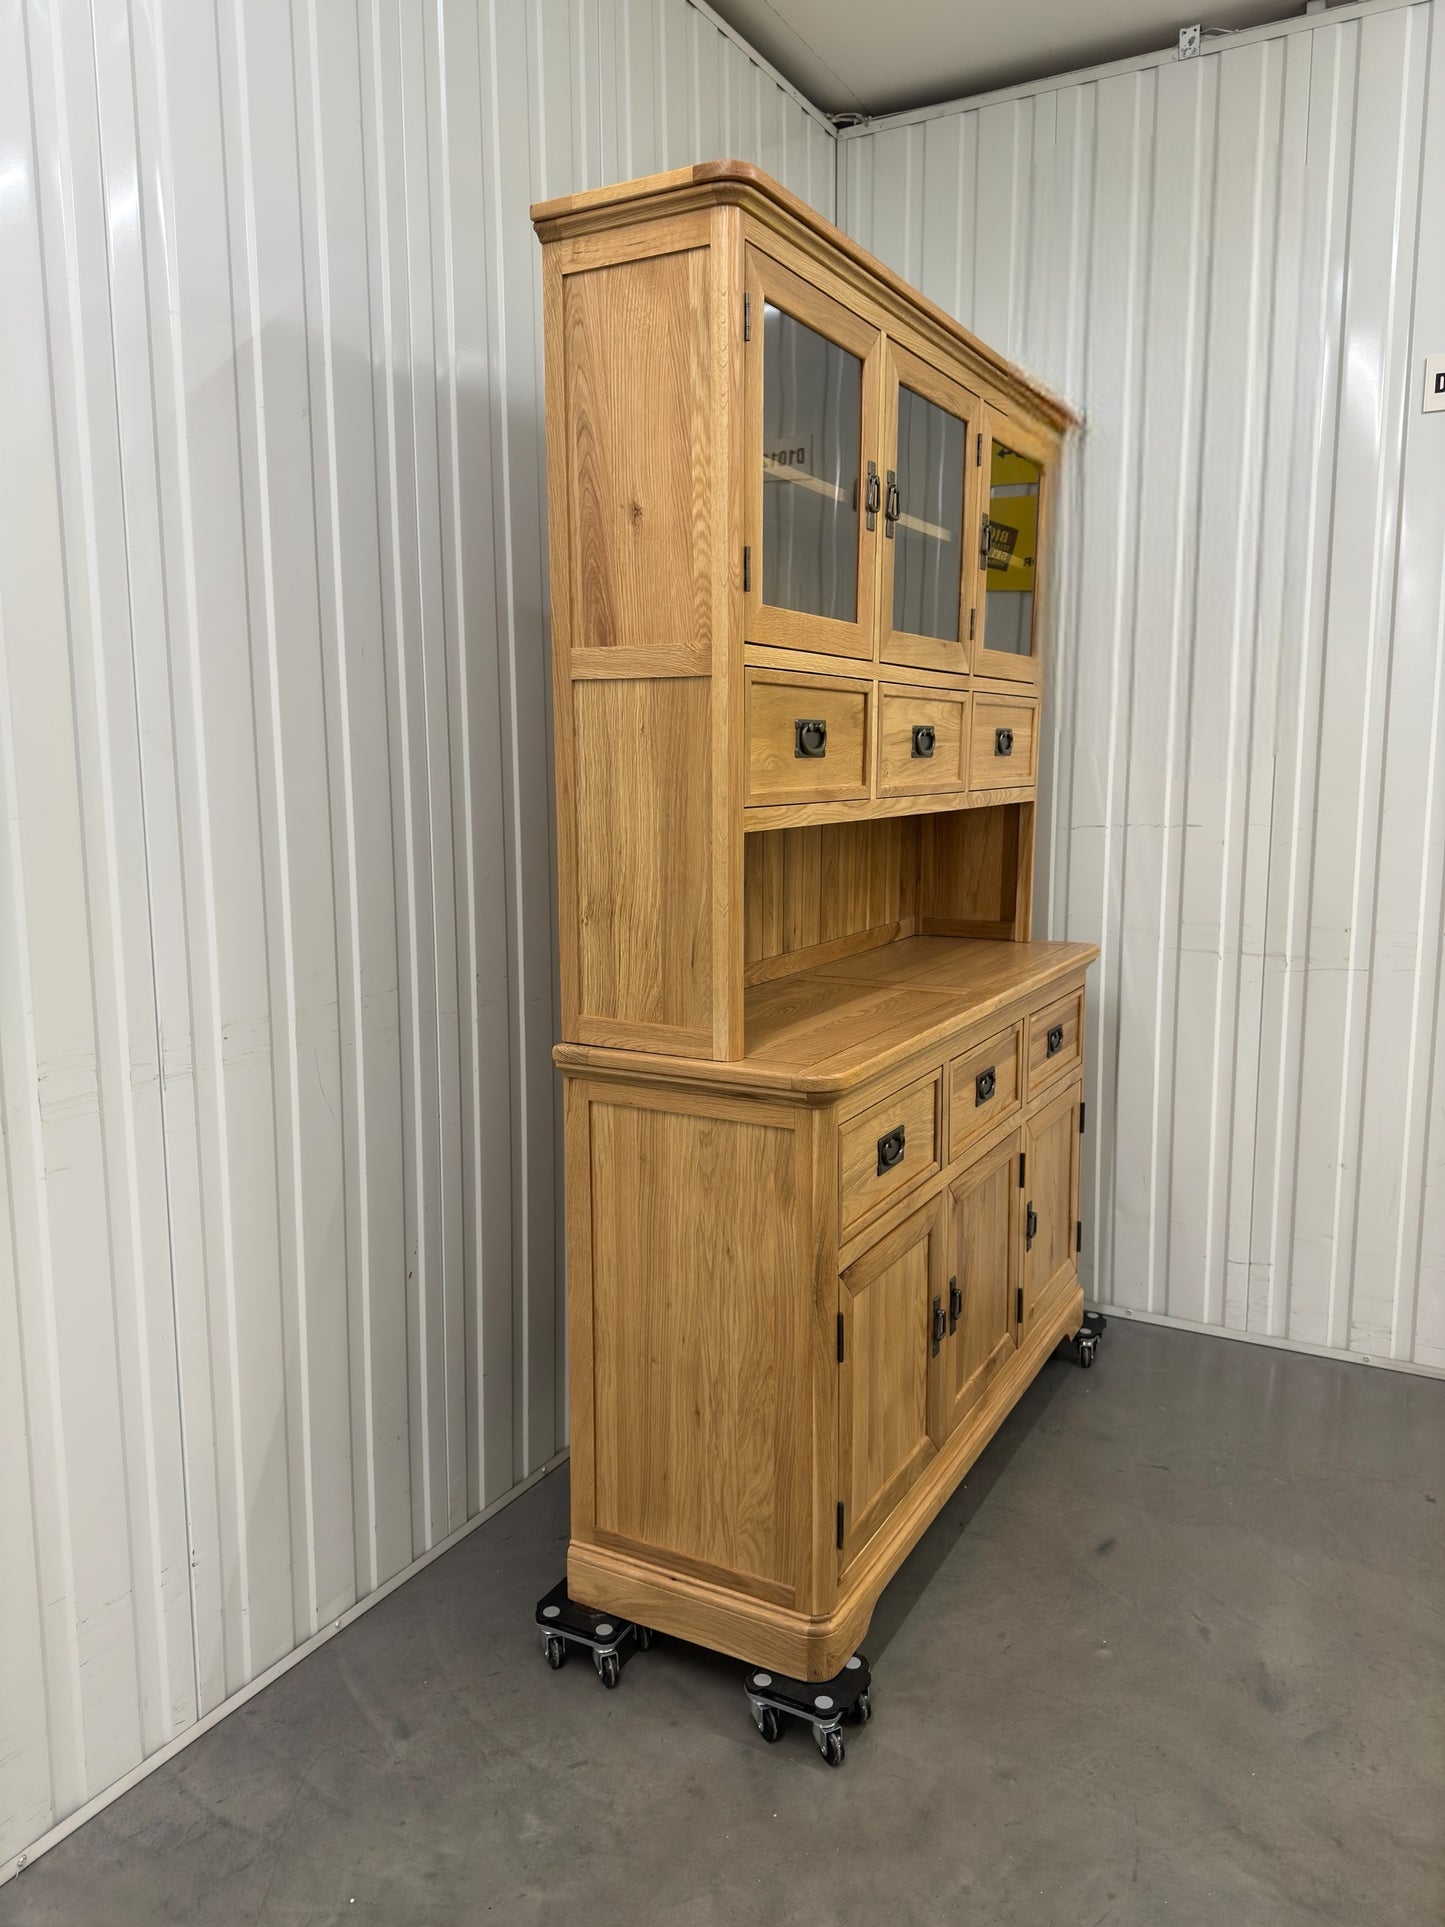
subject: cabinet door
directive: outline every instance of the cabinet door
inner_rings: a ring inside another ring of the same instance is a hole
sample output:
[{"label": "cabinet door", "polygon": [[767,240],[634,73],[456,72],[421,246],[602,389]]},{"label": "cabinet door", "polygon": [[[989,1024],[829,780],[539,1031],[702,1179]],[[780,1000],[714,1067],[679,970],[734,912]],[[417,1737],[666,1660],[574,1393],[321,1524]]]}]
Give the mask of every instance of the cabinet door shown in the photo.
[{"label": "cabinet door", "polygon": [[884,461],[879,613],[880,656],[884,661],[966,673],[976,570],[965,566],[968,532],[977,526],[977,449],[981,439],[981,405],[976,397],[891,341],[885,358],[883,439]]},{"label": "cabinet door", "polygon": [[866,659],[874,657],[877,531],[883,505],[877,467],[881,335],[843,306],[751,249],[746,268],[751,337],[746,359],[746,509],[745,631],[748,641]]},{"label": "cabinet door", "polygon": [[955,1181],[950,1192],[948,1331],[943,1352],[947,1427],[951,1431],[985,1401],[993,1378],[1016,1350],[1016,1311],[1020,1234],[1018,1162],[1022,1133],[1014,1132],[984,1154]]},{"label": "cabinet door", "polygon": [[1025,1129],[1025,1213],[1020,1342],[1026,1340],[1040,1311],[1046,1310],[1058,1290],[1072,1283],[1077,1275],[1077,1226],[1079,1215],[1080,1134],[1077,1120],[1082,1087],[1076,1083],[1028,1120]]},{"label": "cabinet door", "polygon": [[846,1567],[897,1505],[933,1457],[943,1436],[940,1358],[934,1335],[946,1317],[943,1278],[944,1200],[940,1198],[912,1215],[857,1259],[842,1275],[840,1286],[841,1338],[839,1433],[839,1497],[843,1508],[842,1565]]},{"label": "cabinet door", "polygon": [[1037,682],[1039,669],[1041,584],[1048,505],[1050,444],[1035,432],[995,410],[986,410],[983,449],[985,486],[977,523],[980,533],[975,562],[977,620],[972,659],[975,675],[1017,682]]}]

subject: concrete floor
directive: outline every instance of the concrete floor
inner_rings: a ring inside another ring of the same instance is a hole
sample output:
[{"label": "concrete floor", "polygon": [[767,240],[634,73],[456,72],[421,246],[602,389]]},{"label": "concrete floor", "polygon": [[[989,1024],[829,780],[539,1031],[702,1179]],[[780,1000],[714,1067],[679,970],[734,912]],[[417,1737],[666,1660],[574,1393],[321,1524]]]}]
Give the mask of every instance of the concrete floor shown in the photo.
[{"label": "concrete floor", "polygon": [[631,1661],[615,1694],[582,1662],[549,1674],[530,1623],[534,1601],[562,1570],[567,1511],[566,1473],[555,1474],[0,1891],[0,1923],[370,1924],[509,1923],[1019,1923],[1019,1927],[1439,1923],[1445,1913],[1445,1384],[1114,1321],[1093,1373],[1052,1361],[884,1597],[864,1648],[875,1665],[875,1718],[831,1772],[801,1726],[769,1749],[749,1721],[735,1664],[668,1641]]}]

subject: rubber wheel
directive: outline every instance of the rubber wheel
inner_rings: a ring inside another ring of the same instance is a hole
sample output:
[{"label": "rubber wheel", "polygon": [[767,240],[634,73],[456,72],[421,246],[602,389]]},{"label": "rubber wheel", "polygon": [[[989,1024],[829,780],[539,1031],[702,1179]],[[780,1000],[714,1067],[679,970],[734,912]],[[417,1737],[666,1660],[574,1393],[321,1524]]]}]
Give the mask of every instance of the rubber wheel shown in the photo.
[{"label": "rubber wheel", "polygon": [[1087,1370],[1091,1368],[1094,1361],[1094,1348],[1091,1344],[1079,1348],[1078,1363],[1081,1368]]},{"label": "rubber wheel", "polygon": [[841,1733],[836,1730],[830,1730],[825,1736],[824,1744],[822,1750],[824,1759],[830,1767],[837,1768],[843,1765],[845,1757],[845,1747]]},{"label": "rubber wheel", "polygon": [[641,1651],[649,1650],[653,1642],[653,1634],[651,1629],[641,1626],[634,1626],[634,1632],[636,1647]]},{"label": "rubber wheel", "polygon": [[564,1641],[554,1636],[548,1636],[545,1641],[545,1655],[548,1666],[554,1670],[559,1670],[565,1664],[567,1656],[567,1648]]},{"label": "rubber wheel", "polygon": [[610,1690],[616,1688],[620,1682],[621,1668],[619,1655],[614,1652],[599,1657],[597,1664],[597,1670],[604,1686]]},{"label": "rubber wheel", "polygon": [[856,1724],[861,1725],[868,1723],[871,1717],[871,1703],[869,1691],[865,1690],[855,1702],[850,1714]]},{"label": "rubber wheel", "polygon": [[764,1707],[761,1712],[759,1729],[765,1741],[772,1745],[782,1738],[783,1722],[781,1715],[773,1707]]}]

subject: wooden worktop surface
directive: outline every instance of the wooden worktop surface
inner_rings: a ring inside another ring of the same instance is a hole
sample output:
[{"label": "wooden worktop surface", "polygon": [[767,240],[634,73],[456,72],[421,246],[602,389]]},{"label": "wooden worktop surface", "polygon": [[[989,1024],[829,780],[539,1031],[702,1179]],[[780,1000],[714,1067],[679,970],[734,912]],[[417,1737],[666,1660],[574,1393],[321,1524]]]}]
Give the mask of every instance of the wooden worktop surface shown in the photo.
[{"label": "wooden worktop surface", "polygon": [[553,1057],[562,1070],[626,1070],[712,1084],[836,1094],[875,1077],[896,1063],[966,1030],[974,1030],[1008,1007],[1079,975],[1099,953],[1091,943],[997,942],[951,937],[907,938],[794,976],[753,986],[746,992],[746,1053],[740,1060],[720,1062],[573,1044],[558,1044]]}]

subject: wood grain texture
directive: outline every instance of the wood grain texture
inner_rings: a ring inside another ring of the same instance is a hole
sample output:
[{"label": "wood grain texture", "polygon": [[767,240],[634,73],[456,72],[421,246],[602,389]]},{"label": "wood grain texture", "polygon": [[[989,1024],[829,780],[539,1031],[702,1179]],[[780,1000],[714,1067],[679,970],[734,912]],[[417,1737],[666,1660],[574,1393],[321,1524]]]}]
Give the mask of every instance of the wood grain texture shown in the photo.
[{"label": "wood grain texture", "polygon": [[1073,1286],[1077,1278],[1076,1227],[1079,1211],[1079,1150],[1078,1107],[1083,1089],[1077,1083],[1028,1117],[1023,1131],[1026,1162],[1025,1205],[1032,1204],[1038,1225],[1030,1244],[1027,1240],[1022,1264],[1023,1326],[1025,1333],[1052,1304],[1060,1291]]},{"label": "wood grain texture", "polygon": [[[947,1146],[950,1159],[961,1156],[968,1146],[1003,1124],[1018,1112],[1023,1100],[1022,1024],[1017,1023],[975,1042],[950,1060],[947,1075]],[[981,1098],[978,1081],[985,1076],[991,1081],[990,1095]]]},{"label": "wood grain texture", "polygon": [[[748,671],[746,678],[745,750],[748,804],[810,802],[867,797],[870,787],[872,684],[838,678],[788,677],[776,671]],[[827,733],[822,756],[798,755],[797,724],[803,721],[820,723]]]},{"label": "wood grain texture", "polygon": [[[941,1077],[936,1073],[889,1093],[841,1124],[838,1138],[840,1236],[845,1239],[853,1235],[891,1201],[918,1187],[940,1170]],[[879,1142],[894,1132],[903,1134],[903,1153],[897,1164],[880,1171]]]},{"label": "wood grain texture", "polygon": [[839,1301],[844,1333],[844,1355],[839,1374],[839,1498],[845,1509],[841,1566],[843,1574],[924,1470],[943,1439],[942,1377],[929,1345],[933,1305],[943,1288],[944,1214],[938,1202],[915,1214],[852,1264],[842,1276]]},{"label": "wood grain texture", "polygon": [[[796,1285],[805,1262],[806,1197],[799,1194],[798,1113],[701,1100],[681,1110],[641,1104],[635,1091],[591,1095],[590,1109],[590,1267],[573,1285],[590,1292],[595,1534],[661,1561],[790,1603],[796,1580],[800,1508],[792,1389],[806,1378],[807,1301]],[[588,1375],[586,1356],[573,1359],[573,1372]]]},{"label": "wood grain texture", "polygon": [[726,159],[673,170],[616,186],[587,190],[532,205],[531,219],[544,241],[606,228],[643,212],[650,215],[723,203],[744,209],[755,232],[790,236],[807,257],[829,265],[846,282],[856,299],[876,302],[880,314],[902,318],[920,353],[946,356],[945,365],[973,369],[987,390],[1005,393],[1059,429],[1078,424],[1079,416],[1063,399],[1005,359],[945,311],[762,170],[749,163]]},{"label": "wood grain texture", "polygon": [[1014,1353],[1017,1337],[1015,1312],[1020,1253],[1018,1158],[1023,1138],[1016,1130],[975,1161],[949,1190],[949,1283],[959,1294],[956,1324],[942,1346],[945,1418],[950,1433],[989,1397],[993,1379]]},{"label": "wood grain texture", "polygon": [[577,1021],[596,1020],[699,1034],[695,1048],[710,1052],[713,1026],[711,962],[712,937],[709,684],[704,678],[633,681],[582,681],[572,686],[575,904],[563,919],[564,947],[576,943]]},{"label": "wood grain texture", "polygon": [[[1081,1063],[1083,1043],[1084,997],[1080,988],[1031,1013],[1028,1021],[1026,1048],[1028,1098],[1031,1103],[1048,1084],[1059,1078],[1076,1074]],[[1060,1045],[1051,1054],[1049,1044],[1050,1032],[1061,1035]]]},{"label": "wood grain texture", "polygon": [[920,823],[920,862],[918,908],[920,933],[1000,939],[1024,938],[1028,933],[1017,925],[1028,895],[1030,841],[1026,838],[1024,816],[1032,820],[1032,805],[1018,804],[931,817]]},{"label": "wood grain texture", "polygon": [[[969,767],[969,782],[973,791],[1014,791],[1022,787],[1031,787],[1037,780],[1038,736],[1038,704],[1029,698],[977,693],[973,697]],[[1013,746],[1005,753],[1001,747],[999,731],[1010,731]]]},{"label": "wood grain texture", "polygon": [[744,956],[748,983],[786,974],[912,933],[917,890],[918,824],[906,818],[878,822],[775,830],[748,837],[745,848]]},{"label": "wood grain texture", "polygon": [[[876,795],[900,796],[959,791],[967,787],[967,771],[969,698],[897,686],[879,685],[878,704]],[[931,753],[919,755],[913,732],[920,727],[933,731]]]},{"label": "wood grain texture", "polygon": [[710,668],[712,621],[712,536],[715,421],[711,405],[708,249],[695,248],[568,274],[562,286],[566,368],[566,458],[570,464],[571,626],[573,650],[688,647]]}]

